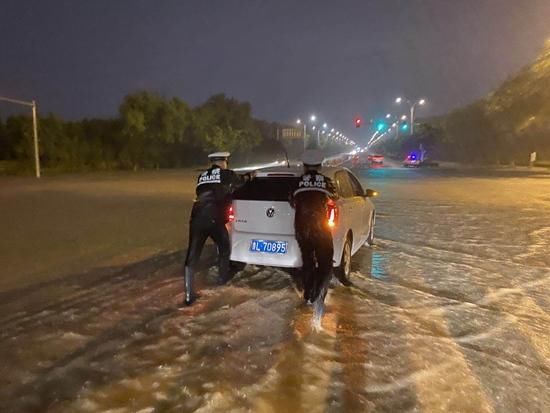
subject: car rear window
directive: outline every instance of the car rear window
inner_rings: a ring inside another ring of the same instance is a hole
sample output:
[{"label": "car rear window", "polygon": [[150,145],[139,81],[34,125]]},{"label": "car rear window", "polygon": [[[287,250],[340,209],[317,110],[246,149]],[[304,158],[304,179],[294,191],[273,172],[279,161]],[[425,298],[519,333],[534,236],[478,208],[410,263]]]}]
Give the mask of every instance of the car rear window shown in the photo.
[{"label": "car rear window", "polygon": [[297,187],[300,177],[263,177],[261,178],[256,178],[246,184],[235,192],[233,198],[237,200],[275,201],[288,201],[290,195]]}]

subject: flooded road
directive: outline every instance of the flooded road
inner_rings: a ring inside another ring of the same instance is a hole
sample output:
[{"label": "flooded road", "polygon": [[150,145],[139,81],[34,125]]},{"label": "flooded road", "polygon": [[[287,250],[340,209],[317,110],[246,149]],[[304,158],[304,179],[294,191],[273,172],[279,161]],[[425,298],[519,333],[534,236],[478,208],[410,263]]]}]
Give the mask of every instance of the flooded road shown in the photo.
[{"label": "flooded road", "polygon": [[[212,248],[206,251],[199,282],[202,297],[194,306],[178,312],[176,302],[182,299],[181,268],[184,250],[171,246],[186,242],[167,231],[162,249],[132,262],[91,267],[83,271],[0,291],[0,412],[359,412],[550,412],[550,175],[515,172],[408,170],[397,168],[357,172],[364,186],[378,190],[375,247],[364,247],[353,257],[352,287],[337,286],[330,290],[321,332],[312,331],[311,308],[302,304],[286,271],[249,266],[224,287],[217,287]],[[138,192],[140,198],[169,203],[168,211],[153,218],[162,227],[161,220],[189,213],[174,206],[179,203],[188,207],[191,198],[187,191],[173,195]],[[131,248],[151,247],[157,238],[141,234],[148,241]],[[55,196],[75,195],[66,185]],[[135,202],[137,192],[124,193]],[[151,221],[142,230],[155,231]],[[92,195],[80,193],[82,203]]]}]

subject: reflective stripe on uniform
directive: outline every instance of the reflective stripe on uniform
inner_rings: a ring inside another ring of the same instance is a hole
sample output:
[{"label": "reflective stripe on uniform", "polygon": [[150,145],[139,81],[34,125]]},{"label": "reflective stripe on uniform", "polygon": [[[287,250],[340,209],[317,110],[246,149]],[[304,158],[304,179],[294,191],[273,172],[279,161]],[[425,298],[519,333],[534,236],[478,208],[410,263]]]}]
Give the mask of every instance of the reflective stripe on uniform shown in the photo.
[{"label": "reflective stripe on uniform", "polygon": [[198,182],[197,185],[198,186],[205,184],[211,184],[216,183],[221,184],[221,179],[214,179],[210,180],[206,180]]},{"label": "reflective stripe on uniform", "polygon": [[325,193],[326,195],[331,196],[332,194],[328,191],[325,189],[313,187],[308,187],[306,188],[301,188],[296,190],[293,194],[294,196],[299,193],[309,191],[313,191]]}]

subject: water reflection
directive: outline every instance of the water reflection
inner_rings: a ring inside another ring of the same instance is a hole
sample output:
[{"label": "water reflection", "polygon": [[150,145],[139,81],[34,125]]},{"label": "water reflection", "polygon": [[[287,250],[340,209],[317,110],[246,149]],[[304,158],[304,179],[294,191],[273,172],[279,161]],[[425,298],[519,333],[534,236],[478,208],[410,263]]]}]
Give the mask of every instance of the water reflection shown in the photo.
[{"label": "water reflection", "polygon": [[382,281],[390,281],[390,277],[387,270],[388,264],[387,256],[380,245],[377,245],[369,248],[363,247],[354,257],[353,263],[354,262],[360,270],[363,275],[369,277]]}]

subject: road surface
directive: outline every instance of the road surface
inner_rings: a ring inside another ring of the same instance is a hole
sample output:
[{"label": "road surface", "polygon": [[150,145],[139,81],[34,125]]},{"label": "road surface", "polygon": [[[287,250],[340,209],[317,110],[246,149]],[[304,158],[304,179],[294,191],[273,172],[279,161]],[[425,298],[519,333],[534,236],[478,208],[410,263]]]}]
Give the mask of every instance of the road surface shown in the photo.
[{"label": "road surface", "polygon": [[322,332],[311,331],[311,308],[300,303],[288,273],[275,269],[248,267],[226,286],[216,287],[212,248],[207,249],[200,277],[201,299],[186,311],[177,311],[175,303],[182,298],[181,268],[187,233],[187,218],[192,197],[192,174],[176,172],[48,178],[39,183],[16,179],[0,181],[3,235],[0,251],[1,278],[0,291],[0,412],[246,412],[550,412],[550,174],[507,171],[380,169],[359,171],[363,185],[381,192],[377,200],[376,246],[363,248],[353,259],[352,288],[338,286],[330,291]]}]

